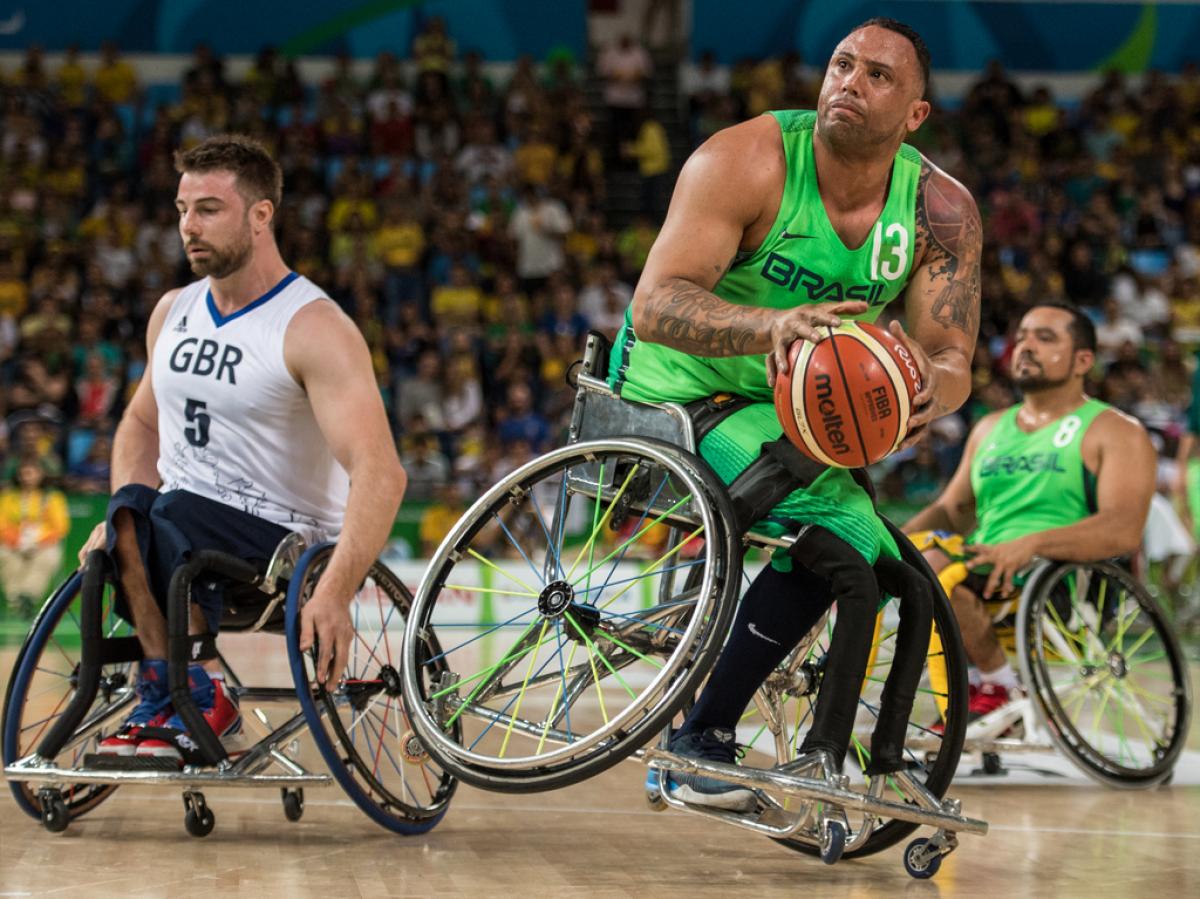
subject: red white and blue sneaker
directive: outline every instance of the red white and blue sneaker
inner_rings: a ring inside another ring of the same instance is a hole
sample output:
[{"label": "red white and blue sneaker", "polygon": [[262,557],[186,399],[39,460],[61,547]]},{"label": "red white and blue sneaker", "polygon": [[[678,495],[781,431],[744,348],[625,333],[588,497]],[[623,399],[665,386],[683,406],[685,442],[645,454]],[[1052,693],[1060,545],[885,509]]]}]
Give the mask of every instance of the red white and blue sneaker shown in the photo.
[{"label": "red white and blue sneaker", "polygon": [[[224,742],[240,733],[242,728],[242,721],[237,701],[229,691],[223,678],[213,678],[201,665],[193,664],[187,670],[192,699],[215,734]],[[180,716],[176,712],[151,735],[140,740],[136,750],[136,757],[140,759],[150,758],[171,759],[182,765],[189,750],[194,750],[195,746]]]},{"label": "red white and blue sneaker", "polygon": [[141,740],[140,733],[146,727],[162,727],[173,713],[169,692],[166,660],[150,659],[141,661],[134,689],[139,700],[130,715],[116,732],[100,741],[97,752],[102,755],[133,757]]}]

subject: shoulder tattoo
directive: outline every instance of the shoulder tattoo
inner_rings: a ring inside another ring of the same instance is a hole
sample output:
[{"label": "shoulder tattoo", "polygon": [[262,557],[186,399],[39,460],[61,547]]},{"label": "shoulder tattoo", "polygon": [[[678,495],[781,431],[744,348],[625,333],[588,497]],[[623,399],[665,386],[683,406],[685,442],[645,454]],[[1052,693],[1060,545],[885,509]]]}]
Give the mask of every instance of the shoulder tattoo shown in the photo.
[{"label": "shoulder tattoo", "polygon": [[964,332],[974,339],[978,332],[980,316],[980,267],[982,248],[982,226],[976,205],[964,191],[929,165],[925,165],[919,179],[915,209],[918,246],[922,253],[922,264],[929,266],[934,295],[930,311],[933,319],[947,329],[954,328]]}]

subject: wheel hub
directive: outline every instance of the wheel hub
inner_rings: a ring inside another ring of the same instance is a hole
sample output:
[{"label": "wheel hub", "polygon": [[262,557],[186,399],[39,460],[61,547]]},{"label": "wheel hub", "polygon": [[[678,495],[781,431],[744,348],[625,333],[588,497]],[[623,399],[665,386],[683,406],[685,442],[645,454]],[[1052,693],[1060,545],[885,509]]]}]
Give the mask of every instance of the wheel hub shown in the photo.
[{"label": "wheel hub", "polygon": [[1126,674],[1128,670],[1126,661],[1123,655],[1118,652],[1114,652],[1109,655],[1107,662],[1109,669],[1113,676],[1119,679],[1123,678]]},{"label": "wheel hub", "polygon": [[390,665],[384,665],[381,669],[379,678],[387,695],[391,697],[397,697],[401,695],[401,679],[398,670]]},{"label": "wheel hub", "polygon": [[538,609],[544,618],[550,619],[559,618],[571,607],[575,597],[574,588],[563,579],[549,583],[543,590],[538,599]]}]

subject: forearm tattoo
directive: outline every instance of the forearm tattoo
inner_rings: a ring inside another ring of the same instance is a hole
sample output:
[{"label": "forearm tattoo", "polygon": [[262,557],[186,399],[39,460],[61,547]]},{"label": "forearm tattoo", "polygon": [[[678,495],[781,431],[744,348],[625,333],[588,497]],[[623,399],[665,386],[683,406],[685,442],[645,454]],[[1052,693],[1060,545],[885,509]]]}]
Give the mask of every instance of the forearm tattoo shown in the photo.
[{"label": "forearm tattoo", "polygon": [[930,310],[931,317],[946,329],[953,328],[963,331],[974,341],[978,333],[980,314],[982,230],[979,214],[973,202],[963,200],[959,191],[953,190],[941,174],[926,166],[919,179],[916,207],[918,242],[924,245],[923,264],[930,266],[930,282],[935,294]]},{"label": "forearm tattoo", "polygon": [[769,328],[763,315],[764,310],[730,303],[690,281],[680,278],[668,278],[661,283],[644,298],[644,314],[648,327],[638,334],[639,338],[699,356],[716,357],[744,355],[770,350]]}]

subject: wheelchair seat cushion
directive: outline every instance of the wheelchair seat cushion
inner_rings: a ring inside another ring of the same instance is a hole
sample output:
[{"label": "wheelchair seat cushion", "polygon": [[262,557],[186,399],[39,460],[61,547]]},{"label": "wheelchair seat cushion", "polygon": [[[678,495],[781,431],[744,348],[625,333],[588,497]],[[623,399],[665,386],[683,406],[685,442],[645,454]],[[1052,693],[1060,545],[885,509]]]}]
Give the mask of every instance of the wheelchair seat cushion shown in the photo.
[{"label": "wheelchair seat cushion", "polygon": [[[132,517],[139,550],[152,594],[165,612],[168,588],[174,571],[196,551],[217,549],[264,567],[288,532],[286,528],[229,505],[179,490],[161,493],[144,485],[124,486],[111,498],[107,512],[110,557],[116,561],[114,517],[120,510],[127,510]],[[192,598],[202,608],[209,630],[216,634],[222,623],[227,585],[219,578],[202,577],[194,583]],[[117,613],[132,621],[124,596],[117,595]],[[267,597],[255,588],[250,588],[263,599],[257,601],[259,615]],[[245,606],[245,595],[239,594]]]}]

